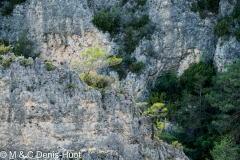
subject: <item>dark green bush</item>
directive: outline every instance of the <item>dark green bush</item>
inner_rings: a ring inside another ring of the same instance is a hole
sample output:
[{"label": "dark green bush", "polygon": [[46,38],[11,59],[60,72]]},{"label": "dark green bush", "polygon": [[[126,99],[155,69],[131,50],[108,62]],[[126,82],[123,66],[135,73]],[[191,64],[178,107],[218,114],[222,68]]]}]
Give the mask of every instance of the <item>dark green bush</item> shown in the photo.
[{"label": "dark green bush", "polygon": [[191,9],[190,7],[191,11],[196,12],[198,12],[199,9],[198,4],[197,2],[193,2],[191,5]]},{"label": "dark green bush", "polygon": [[25,59],[19,62],[21,66],[25,66],[26,67],[30,65],[31,65],[31,61],[29,59]]},{"label": "dark green bush", "polygon": [[238,2],[235,7],[232,13],[233,17],[235,18],[239,18],[240,14],[240,2]]},{"label": "dark green bush", "polygon": [[206,18],[208,14],[206,10],[203,10],[199,11],[199,14],[201,19],[205,19]]},{"label": "dark green bush", "polygon": [[89,8],[93,7],[93,3],[94,4],[93,0],[87,0],[88,6]]},{"label": "dark green bush", "polygon": [[111,68],[117,72],[119,76],[119,78],[120,80],[126,77],[126,70],[123,65],[122,63],[114,66],[111,66]]},{"label": "dark green bush", "polygon": [[3,2],[0,1],[0,8],[4,6]]},{"label": "dark green bush", "polygon": [[135,48],[138,43],[137,37],[135,36],[134,31],[132,27],[130,27],[126,29],[124,39],[124,49],[127,54],[131,54],[135,49]]},{"label": "dark green bush", "polygon": [[[11,15],[14,8],[16,4],[19,4],[24,2],[27,0],[4,0],[9,2],[4,5],[2,11],[1,9],[1,13],[3,16],[7,15]],[[3,5],[2,1],[0,4]]]},{"label": "dark green bush", "polygon": [[142,62],[134,62],[131,67],[130,70],[131,72],[136,73],[140,73],[140,72],[144,67],[144,63]]},{"label": "dark green bush", "polygon": [[107,31],[112,35],[113,35],[119,31],[120,25],[120,18],[118,14],[114,12],[109,12],[105,10],[101,10],[101,11],[95,14],[92,21],[95,26],[99,29],[105,32]]},{"label": "dark green bush", "polygon": [[132,58],[130,54],[127,54],[123,60],[126,65],[129,66],[134,62],[134,59]]},{"label": "dark green bush", "polygon": [[31,54],[33,49],[32,44],[32,43],[27,37],[25,33],[21,33],[13,51],[15,55],[19,56],[23,55],[25,58],[29,58]]},{"label": "dark green bush", "polygon": [[163,72],[163,74],[156,80],[154,90],[160,93],[165,92],[170,99],[175,99],[175,101],[180,94],[181,94],[180,81],[175,71],[170,71],[172,72]]},{"label": "dark green bush", "polygon": [[146,4],[147,0],[136,0],[137,5],[144,6]]},{"label": "dark green bush", "polygon": [[221,36],[227,35],[231,33],[231,27],[232,19],[229,17],[222,19],[217,25],[215,31],[218,37],[223,37]]},{"label": "dark green bush", "polygon": [[122,0],[122,1],[121,5],[123,6],[129,1],[127,0]]},{"label": "dark green bush", "polygon": [[202,62],[202,61],[198,63],[194,63],[190,64],[189,68],[185,70],[183,74],[181,75],[180,79],[181,87],[185,89],[191,93],[194,94],[195,90],[196,83],[200,80],[200,77],[204,77],[205,81],[204,79],[203,87],[207,87],[211,86],[212,79],[216,74],[215,68],[214,67],[211,61],[209,62]]},{"label": "dark green bush", "polygon": [[50,99],[50,104],[54,105],[55,103],[55,101],[51,100]]},{"label": "dark green bush", "polygon": [[216,14],[218,13],[219,5],[220,0],[198,0],[197,2],[193,2],[190,9],[191,9],[191,11],[195,12],[199,12],[201,17],[201,18],[205,18],[207,16],[207,12],[209,11],[213,13],[217,13]]},{"label": "dark green bush", "polygon": [[238,42],[239,41],[240,43],[240,29],[239,29],[235,31],[235,35]]},{"label": "dark green bush", "polygon": [[11,15],[14,8],[14,4],[10,3],[5,5],[4,5],[3,9],[1,11],[2,16]]},{"label": "dark green bush", "polygon": [[130,24],[130,26],[131,26],[136,29],[140,28],[149,23],[150,21],[149,16],[148,15],[144,15],[142,16],[138,19],[134,19]]}]

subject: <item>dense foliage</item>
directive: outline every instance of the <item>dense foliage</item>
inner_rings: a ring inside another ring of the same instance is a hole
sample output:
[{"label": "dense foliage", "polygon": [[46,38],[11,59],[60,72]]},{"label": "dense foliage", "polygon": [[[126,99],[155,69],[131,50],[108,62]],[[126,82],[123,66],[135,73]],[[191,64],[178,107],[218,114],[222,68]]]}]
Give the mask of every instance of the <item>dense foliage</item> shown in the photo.
[{"label": "dense foliage", "polygon": [[235,6],[235,7],[231,13],[220,20],[216,27],[215,32],[218,37],[225,37],[225,39],[231,35],[232,36],[236,36],[237,41],[240,41],[240,26],[239,28],[240,22],[240,2],[238,2]]},{"label": "dense foliage", "polygon": [[[170,134],[163,132],[157,136],[169,142],[177,140],[182,143],[186,154],[193,160],[205,159],[214,160],[223,160],[227,159],[235,160],[239,159],[240,125],[240,108],[239,110],[240,102],[239,92],[240,86],[240,72],[239,74],[240,66],[240,60],[236,60],[233,64],[227,67],[228,71],[223,73],[216,74],[215,70],[211,62],[205,62],[193,63],[178,79],[175,72],[164,73],[157,80],[149,102],[154,103],[157,101],[164,101],[165,105],[168,109],[168,118],[179,124],[179,128]],[[177,92],[173,93],[175,89]]]},{"label": "dense foliage", "polygon": [[0,38],[0,55],[4,54],[8,54],[7,53],[12,51],[12,47],[2,40]]},{"label": "dense foliage", "polygon": [[[143,62],[136,62],[135,58],[130,56],[131,54],[139,44],[143,38],[150,39],[152,33],[154,32],[155,26],[151,21],[148,15],[146,15],[144,11],[144,7],[147,1],[145,0],[135,0],[133,1],[123,0],[121,4],[123,6],[129,2],[131,7],[126,7],[126,8],[118,6],[111,10],[109,9],[103,9],[95,13],[92,22],[96,27],[104,32],[109,32],[111,36],[118,45],[121,46],[118,53],[118,57],[124,59],[122,64],[111,68],[116,70],[121,78],[125,76],[127,71],[129,71],[137,73],[141,73],[141,69],[144,67]],[[135,13],[138,8],[141,8],[141,12],[139,9],[137,16]],[[123,33],[123,36],[119,34],[119,33]]]},{"label": "dense foliage", "polygon": [[20,56],[22,55],[23,56],[26,58],[30,57],[32,52],[33,48],[31,40],[28,39],[25,33],[21,33],[17,42],[16,43],[13,51],[15,55]]},{"label": "dense foliage", "polygon": [[92,21],[94,25],[95,25],[101,30],[105,32],[107,32],[107,31],[113,35],[117,33],[119,31],[120,23],[120,18],[118,14],[114,12],[108,12],[105,10],[101,10],[101,11],[95,14]]},{"label": "dense foliage", "polygon": [[97,46],[95,47],[91,47],[81,54],[79,58],[75,59],[73,63],[70,66],[74,68],[79,74],[80,78],[90,86],[92,87],[103,88],[109,85],[114,82],[114,81],[113,77],[100,75],[96,72],[98,71],[109,66],[121,65],[122,59],[114,56],[112,56],[107,52],[106,52],[101,48]]},{"label": "dense foliage", "polygon": [[220,0],[198,0],[197,2],[193,2],[191,6],[191,10],[194,12],[199,12],[201,18],[205,18],[207,16],[207,12],[209,12],[209,11],[213,13],[216,13],[217,15],[219,8],[219,4]]},{"label": "dense foliage", "polygon": [[16,5],[24,2],[27,0],[4,0],[0,2],[0,6],[4,6],[3,7],[1,11],[1,13],[3,16],[7,15],[11,15],[13,10],[15,6]]},{"label": "dense foliage", "polygon": [[215,81],[214,88],[213,86],[212,90],[208,96],[209,101],[211,102],[211,106],[215,108],[220,111],[216,117],[217,118],[213,123],[221,134],[230,133],[234,135],[235,141],[240,142],[240,72],[239,74],[240,66],[240,60],[238,59],[231,65],[227,67],[228,71],[223,73],[219,74]]}]

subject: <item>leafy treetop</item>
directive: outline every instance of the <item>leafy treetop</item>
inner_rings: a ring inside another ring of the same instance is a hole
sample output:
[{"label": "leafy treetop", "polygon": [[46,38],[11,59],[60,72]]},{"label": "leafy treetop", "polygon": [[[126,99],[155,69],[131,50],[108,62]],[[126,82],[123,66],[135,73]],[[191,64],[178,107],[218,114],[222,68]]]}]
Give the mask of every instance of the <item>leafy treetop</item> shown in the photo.
[{"label": "leafy treetop", "polygon": [[78,59],[75,59],[71,66],[76,68],[78,73],[84,72],[88,72],[101,69],[106,67],[116,65],[121,63],[122,62],[122,58],[118,58],[114,56],[110,56],[110,54],[99,47],[97,45],[96,47],[92,47],[88,49],[83,53],[82,53]]}]

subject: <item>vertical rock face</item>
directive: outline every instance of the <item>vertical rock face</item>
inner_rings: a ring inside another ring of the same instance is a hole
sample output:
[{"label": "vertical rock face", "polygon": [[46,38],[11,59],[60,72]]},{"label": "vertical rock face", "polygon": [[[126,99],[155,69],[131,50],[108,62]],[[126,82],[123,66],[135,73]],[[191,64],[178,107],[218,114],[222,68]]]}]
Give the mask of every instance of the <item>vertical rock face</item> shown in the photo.
[{"label": "vertical rock face", "polygon": [[0,116],[0,150],[13,151],[40,151],[44,153],[49,152],[59,153],[64,150],[71,152],[78,152],[82,149],[90,147],[84,155],[86,160],[90,160],[88,154],[98,156],[108,152],[107,150],[114,150],[110,154],[114,157],[108,159],[122,158],[127,160],[134,159],[143,159],[147,157],[150,159],[188,159],[183,152],[161,141],[152,141],[149,139],[151,134],[150,129],[149,120],[140,116],[139,108],[137,107],[133,97],[118,88],[114,90],[108,89],[105,93],[92,89],[88,89],[87,85],[81,81],[76,73],[72,71],[58,68],[50,71],[46,71],[45,64],[38,59],[31,65],[24,67],[19,65],[21,58],[16,58],[9,68],[4,69],[0,66],[0,105],[1,109]]},{"label": "vertical rock face", "polygon": [[[114,84],[115,88],[110,89],[104,94],[99,91],[89,89],[87,85],[81,81],[75,72],[64,69],[55,69],[51,71],[46,71],[45,64],[38,60],[28,67],[19,66],[19,59],[8,68],[0,68],[0,150],[40,150],[45,152],[53,150],[59,152],[63,149],[77,151],[83,148],[96,148],[96,150],[86,150],[85,159],[87,160],[100,155],[100,151],[114,150],[108,159],[123,158],[127,160],[138,159],[188,159],[182,151],[160,141],[152,142],[150,136],[149,120],[140,116],[139,109],[135,104],[135,100],[143,101],[148,93],[148,81],[152,81],[164,70],[176,69],[180,76],[190,63],[198,61],[202,58],[213,59],[219,70],[224,70],[224,65],[230,63],[233,57],[239,57],[240,44],[232,37],[224,43],[214,35],[214,31],[218,18],[212,15],[202,20],[197,13],[190,11],[191,0],[148,0],[143,11],[135,11],[136,15],[141,12],[148,15],[151,20],[155,25],[155,29],[150,39],[143,38],[132,54],[139,61],[144,62],[145,68],[140,76],[129,72],[126,78],[119,83]],[[0,37],[12,43],[17,40],[21,32],[27,33],[28,38],[34,42],[34,53],[41,53],[41,59],[54,60],[68,64],[75,58],[89,47],[98,45],[104,48],[112,54],[116,54],[120,47],[112,41],[108,33],[102,33],[92,23],[93,14],[100,8],[114,9],[121,2],[116,0],[29,0],[24,3],[15,7],[12,16],[0,16]],[[231,13],[236,1],[229,1],[221,0],[219,18]],[[153,57],[148,55],[149,47],[154,53]],[[125,5],[131,8],[131,2]],[[121,32],[118,36],[123,36]]]},{"label": "vertical rock face", "polygon": [[[54,59],[60,62],[69,62],[87,48],[91,46],[99,45],[104,47],[109,51],[116,53],[117,46],[110,40],[108,34],[104,34],[95,28],[91,22],[95,10],[102,7],[115,9],[113,8],[121,2],[117,1],[109,1],[103,0],[99,1],[93,0],[88,1],[84,0],[63,0],[59,1],[53,0],[44,0],[40,1],[27,1],[21,5],[17,5],[13,12],[13,16],[0,17],[2,22],[0,32],[2,38],[12,41],[16,40],[21,31],[26,31],[30,39],[34,41],[35,47],[35,52],[41,52],[41,57],[45,59]],[[199,18],[199,15],[190,11],[190,4],[192,3],[187,0],[177,1],[170,1],[148,0],[145,6],[147,8],[145,12],[156,25],[155,31],[149,40],[144,39],[136,49],[134,54],[138,60],[143,61],[148,65],[146,73],[153,75],[159,71],[173,68],[178,69],[180,74],[187,68],[189,63],[199,60],[203,52],[207,58],[211,58],[215,50],[214,25],[216,22],[215,17],[203,20]],[[151,46],[157,57],[146,57],[146,49]],[[125,6],[131,7],[130,3]]]},{"label": "vertical rock face", "polygon": [[[240,51],[239,53],[240,46],[240,42],[237,41],[235,36],[233,35],[227,39],[227,40],[223,38],[219,38],[217,43],[214,58],[215,65],[217,66],[218,71],[226,71],[226,65],[230,64],[234,58],[240,58]],[[229,1],[221,0],[220,3],[220,11],[219,9],[220,14],[220,18],[224,18],[223,17],[231,14],[237,2],[236,0]]]},{"label": "vertical rock face", "polygon": [[27,1],[21,5],[17,5],[14,10],[12,16],[0,17],[1,21],[1,27],[0,34],[2,38],[12,41],[16,40],[21,32],[26,32],[29,38],[34,42],[35,46],[35,52],[38,53],[40,52],[42,58],[47,59],[56,60],[60,62],[68,62],[78,55],[80,53],[91,46],[97,46],[95,45],[104,46],[108,51],[111,43],[107,41],[107,37],[96,29],[91,22],[93,13],[88,7],[86,0],[63,0],[59,1],[55,0],[43,0],[39,1]]},{"label": "vertical rock face", "polygon": [[[130,94],[135,95],[140,99],[146,99],[148,84],[147,82],[153,80],[160,75],[163,70],[168,70],[175,69],[180,76],[187,67],[193,62],[198,62],[201,58],[210,59],[214,56],[215,64],[220,68],[233,57],[235,56],[235,44],[231,43],[232,49],[228,47],[227,42],[224,48],[218,47],[216,51],[217,38],[213,32],[217,23],[217,17],[212,15],[205,19],[201,19],[198,13],[190,12],[191,1],[187,0],[161,0],[148,0],[144,7],[144,11],[140,8],[136,9],[135,16],[143,14],[147,14],[151,20],[155,25],[155,29],[150,39],[143,38],[132,54],[137,60],[145,63],[145,68],[140,78],[135,75],[129,74],[126,79],[120,84],[128,90]],[[88,48],[97,45],[103,47],[112,54],[116,54],[121,46],[119,46],[113,42],[108,33],[103,33],[96,28],[92,23],[93,16],[95,12],[102,8],[114,10],[122,1],[94,0],[43,0],[29,1],[15,7],[12,16],[0,16],[1,21],[0,28],[0,36],[3,38],[12,42],[17,40],[21,31],[26,32],[28,36],[34,43],[35,53],[41,53],[41,58],[66,63],[66,65]],[[226,14],[225,8],[233,8],[231,4],[221,0],[220,10],[221,14]],[[133,7],[131,2],[127,2],[124,7],[129,8]],[[149,56],[149,48],[154,52],[154,56]],[[233,55],[228,59],[229,52],[234,50]],[[129,17],[122,15],[126,21]],[[119,36],[123,36],[121,32]]]}]

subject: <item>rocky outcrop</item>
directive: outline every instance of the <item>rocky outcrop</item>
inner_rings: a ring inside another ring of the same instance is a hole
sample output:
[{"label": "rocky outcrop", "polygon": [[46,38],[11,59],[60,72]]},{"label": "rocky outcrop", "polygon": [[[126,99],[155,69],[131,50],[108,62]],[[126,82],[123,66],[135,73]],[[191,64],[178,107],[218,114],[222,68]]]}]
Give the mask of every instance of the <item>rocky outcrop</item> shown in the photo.
[{"label": "rocky outcrop", "polygon": [[[233,59],[236,58],[240,58],[240,51],[239,53],[240,46],[240,42],[237,41],[235,36],[234,34],[226,38],[227,37],[219,38],[216,47],[216,49],[214,57],[214,62],[217,67],[218,71],[223,72],[221,71],[226,71],[226,65],[231,64]],[[229,1],[221,0],[220,3],[219,18],[223,18],[223,17],[231,14],[237,2],[236,0]]]},{"label": "rocky outcrop", "polygon": [[[175,69],[180,76],[190,63],[202,60],[213,59],[219,71],[223,71],[226,64],[231,63],[232,59],[239,56],[239,43],[233,36],[225,41],[216,37],[214,33],[218,18],[231,13],[236,0],[229,2],[224,0],[220,1],[219,17],[211,13],[206,19],[201,19],[198,13],[190,12],[191,0],[148,0],[143,10],[137,11],[133,14],[147,14],[156,27],[149,39],[143,38],[132,54],[137,60],[144,62],[145,68],[140,75],[129,73],[125,79],[114,84],[105,92],[88,88],[86,84],[82,82],[74,71],[65,69],[69,63],[89,47],[98,45],[104,48],[112,54],[117,54],[119,47],[110,37],[109,33],[104,33],[100,31],[92,24],[93,14],[100,8],[114,9],[121,2],[114,0],[28,0],[24,3],[16,6],[11,16],[0,16],[0,36],[12,44],[17,40],[21,32],[27,33],[28,38],[34,42],[34,53],[41,53],[40,57],[44,60],[53,60],[57,67],[51,71],[47,71],[43,62],[38,59],[32,64],[26,67],[19,65],[20,58],[8,68],[0,68],[0,111],[0,145],[0,150],[39,150],[46,151],[53,150],[59,153],[62,149],[77,151],[83,148],[97,148],[92,154],[98,156],[97,152],[111,150],[124,159],[188,159],[182,152],[163,142],[154,142],[150,140],[150,131],[148,119],[141,117],[135,101],[145,101],[149,93],[149,85],[165,70]],[[127,2],[124,8],[132,8],[132,4]],[[149,56],[149,48],[153,51],[153,55]],[[117,77],[116,72],[108,73]],[[124,35],[119,33],[120,37]]]},{"label": "rocky outcrop", "polygon": [[[0,128],[0,150],[11,151],[40,151],[44,153],[49,152],[59,153],[63,150],[74,152],[78,152],[84,148],[96,148],[103,151],[112,150],[118,155],[127,160],[140,159],[147,157],[150,159],[169,159],[188,159],[184,154],[181,149],[179,150],[161,141],[154,141],[150,140],[150,121],[146,118],[141,116],[133,96],[124,91],[120,86],[115,85],[115,88],[109,88],[104,91],[92,89],[89,89],[87,85],[79,79],[79,76],[73,71],[63,69],[59,66],[50,71],[46,71],[46,65],[38,59],[26,66],[21,66],[20,63],[24,59],[20,57],[18,58],[12,58],[12,62],[10,66],[5,68],[0,67]],[[8,59],[6,55],[2,59]]]},{"label": "rocky outcrop", "polygon": [[[155,30],[149,39],[143,38],[132,54],[137,60],[145,63],[145,68],[140,80],[130,73],[123,83],[126,88],[132,88],[129,93],[133,95],[138,95],[138,98],[143,100],[148,94],[148,81],[150,82],[160,75],[163,70],[175,69],[180,76],[190,63],[199,61],[201,59],[214,59],[215,63],[219,70],[234,57],[236,57],[236,51],[235,46],[239,46],[238,42],[230,41],[230,49],[227,42],[224,47],[220,47],[218,40],[214,33],[215,27],[217,23],[217,17],[211,14],[205,19],[200,18],[199,13],[195,13],[190,10],[192,1],[187,0],[177,1],[169,0],[165,1],[153,0],[148,0],[143,9],[139,8],[133,15],[137,17],[142,14],[147,14],[151,20],[155,25]],[[96,28],[92,23],[93,15],[101,8],[113,9],[122,3],[120,1],[96,0],[62,0],[60,1],[52,0],[30,1],[30,0],[20,5],[17,5],[14,10],[12,16],[0,16],[1,21],[0,28],[0,36],[12,43],[18,39],[20,32],[26,32],[28,36],[34,43],[35,53],[41,53],[41,58],[49,60],[54,60],[58,62],[66,63],[66,66],[76,57],[89,47],[98,45],[104,48],[112,54],[117,54],[118,50],[121,46],[118,46],[110,37],[109,33],[103,33]],[[224,15],[231,11],[235,3],[224,1],[220,1],[220,15]],[[127,13],[127,8],[133,7],[129,0],[123,7]],[[154,56],[149,56],[149,48],[153,51]],[[134,90],[128,83],[137,86]],[[121,14],[127,21],[128,17]]]}]

